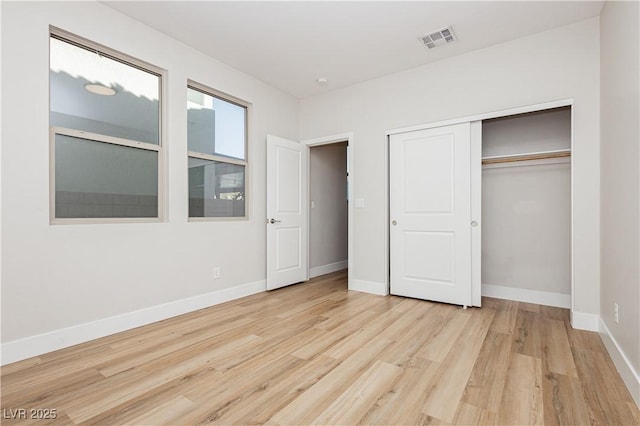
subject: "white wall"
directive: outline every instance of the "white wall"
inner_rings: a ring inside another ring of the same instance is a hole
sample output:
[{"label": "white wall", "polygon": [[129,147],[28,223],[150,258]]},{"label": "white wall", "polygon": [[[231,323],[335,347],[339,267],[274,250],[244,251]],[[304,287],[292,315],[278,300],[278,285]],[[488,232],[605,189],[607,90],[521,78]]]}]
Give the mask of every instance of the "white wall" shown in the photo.
[{"label": "white wall", "polygon": [[312,203],[309,220],[310,226],[309,240],[310,268],[317,268],[338,263],[346,263],[348,256],[348,205],[346,197],[347,183],[347,153],[346,142],[310,147],[310,199]]},{"label": "white wall", "polygon": [[486,120],[482,121],[482,157],[497,156],[544,151],[571,149],[571,107],[560,108]]},{"label": "white wall", "polygon": [[302,100],[300,114],[300,135],[304,140],[353,130],[354,160],[353,197],[365,199],[365,209],[354,209],[354,253],[352,279],[385,286],[387,281],[386,194],[386,145],[385,130],[568,98],[574,99],[574,185],[575,267],[574,318],[586,317],[590,323],[596,324],[599,311],[599,224],[599,27],[597,18],[498,45]]},{"label": "white wall", "polygon": [[531,290],[567,295],[571,294],[571,191],[570,161],[565,163],[540,164],[527,166],[493,167],[482,169],[482,284]]},{"label": "white wall", "polygon": [[[639,120],[640,114],[639,79],[640,25],[638,2],[606,2],[601,15],[601,176],[602,256],[601,313],[602,319],[635,374],[623,375],[636,400],[640,405],[640,383],[638,377],[640,370],[640,228],[639,224],[640,210],[640,137]],[[614,322],[613,303],[619,304],[619,323]]]},{"label": "white wall", "polygon": [[[568,296],[571,292],[571,168],[569,159],[552,159],[524,163],[516,162],[484,165],[482,174],[482,284],[547,292]],[[482,157],[565,149],[571,149],[571,108],[564,108],[482,121]],[[557,297],[568,301],[570,297]]]},{"label": "white wall", "polygon": [[[31,336],[249,283],[256,289],[264,289],[265,269],[265,134],[270,133],[293,139],[298,137],[298,104],[297,100],[124,16],[105,6],[90,2],[43,3],[2,2],[2,258],[2,344]],[[168,70],[165,80],[165,148],[167,171],[167,220],[163,223],[91,225],[49,225],[49,57],[49,24],[58,27]],[[187,126],[186,93],[188,78],[250,102],[250,136],[248,158],[250,170],[249,221],[188,223]],[[213,265],[221,266],[221,279],[213,280]]]}]

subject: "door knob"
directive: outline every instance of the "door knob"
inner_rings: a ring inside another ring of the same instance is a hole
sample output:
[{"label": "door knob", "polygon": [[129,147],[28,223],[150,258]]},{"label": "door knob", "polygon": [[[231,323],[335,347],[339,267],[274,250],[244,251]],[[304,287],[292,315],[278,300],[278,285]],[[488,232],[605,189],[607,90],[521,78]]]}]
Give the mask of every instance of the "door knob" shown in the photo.
[{"label": "door knob", "polygon": [[268,218],[268,223],[273,224],[282,222],[279,220],[277,220],[273,218],[269,219]]},{"label": "door knob", "polygon": [[478,222],[476,221],[472,221],[471,224],[472,227],[476,227],[478,226]]},{"label": "door knob", "polygon": [[393,220],[392,223],[393,226],[396,226],[397,225],[397,221],[395,220]]}]

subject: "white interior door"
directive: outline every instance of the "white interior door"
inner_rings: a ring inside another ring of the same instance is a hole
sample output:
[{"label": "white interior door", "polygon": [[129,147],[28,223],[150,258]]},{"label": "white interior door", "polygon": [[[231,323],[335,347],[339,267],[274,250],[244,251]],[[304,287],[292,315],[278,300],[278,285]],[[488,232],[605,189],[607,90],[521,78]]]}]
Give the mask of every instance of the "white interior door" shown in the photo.
[{"label": "white interior door", "polygon": [[[472,226],[471,207],[472,189],[471,180],[472,170],[470,123],[453,125],[392,135],[390,141],[390,288],[392,294],[467,306],[472,304],[472,275],[479,272],[479,268],[472,268]],[[476,158],[477,166],[480,167],[480,158]],[[478,226],[479,217],[473,225]]]},{"label": "white interior door", "polygon": [[307,214],[308,168],[309,148],[299,143],[268,135],[267,142],[267,286],[269,290],[308,280],[308,256],[307,229],[308,223]]}]

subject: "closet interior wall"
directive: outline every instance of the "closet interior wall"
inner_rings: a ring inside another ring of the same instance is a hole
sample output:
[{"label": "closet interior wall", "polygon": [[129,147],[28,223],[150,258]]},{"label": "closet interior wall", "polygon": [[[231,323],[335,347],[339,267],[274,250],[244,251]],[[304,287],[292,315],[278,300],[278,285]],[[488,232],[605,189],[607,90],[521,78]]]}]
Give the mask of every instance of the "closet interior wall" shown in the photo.
[{"label": "closet interior wall", "polygon": [[544,294],[557,305],[569,307],[571,288],[571,107],[554,109],[482,121],[482,144],[483,167],[482,176],[482,277],[483,293],[526,294]]}]

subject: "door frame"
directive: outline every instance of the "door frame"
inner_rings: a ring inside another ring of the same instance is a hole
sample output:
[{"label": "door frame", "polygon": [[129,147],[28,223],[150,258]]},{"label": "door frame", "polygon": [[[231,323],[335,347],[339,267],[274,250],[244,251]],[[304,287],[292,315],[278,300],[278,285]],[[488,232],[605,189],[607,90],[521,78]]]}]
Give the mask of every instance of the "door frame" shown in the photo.
[{"label": "door frame", "polygon": [[[338,134],[304,140],[300,142],[310,148],[330,144],[346,142],[348,147],[347,151],[348,177],[347,181],[349,198],[348,207],[348,274],[348,289],[352,290],[353,242],[353,204],[354,185],[353,181],[354,171],[354,144],[353,146],[354,135],[352,131]],[[310,214],[307,214],[307,256],[309,257],[310,249],[310,242],[309,238],[310,228]],[[310,202],[310,188],[307,188],[307,206]],[[309,166],[307,182],[307,185],[310,186],[310,168]],[[310,264],[309,259],[307,261],[307,276],[309,276]]]},{"label": "door frame", "polygon": [[[390,226],[389,221],[390,197],[389,193],[390,183],[390,167],[389,163],[390,135],[457,124],[465,122],[480,122],[485,120],[563,107],[571,106],[571,151],[574,152],[574,98],[569,98],[553,101],[522,106],[461,117],[400,128],[385,131],[386,142],[385,151],[385,173],[386,177],[385,190],[385,199],[386,203],[385,216],[386,231],[385,240],[386,284],[387,294],[389,294],[390,282]],[[575,285],[574,281],[575,273],[575,238],[574,225],[575,221],[574,186],[574,157],[573,154],[570,158],[571,172],[571,188],[570,192],[571,214],[571,243],[571,263],[570,267],[571,273],[571,323],[574,324],[575,296]],[[482,243],[477,240],[471,240],[474,249]],[[476,289],[473,293],[477,299],[476,291],[481,294],[481,289]],[[472,133],[472,145],[475,140]],[[471,267],[479,267],[478,264]]]}]

